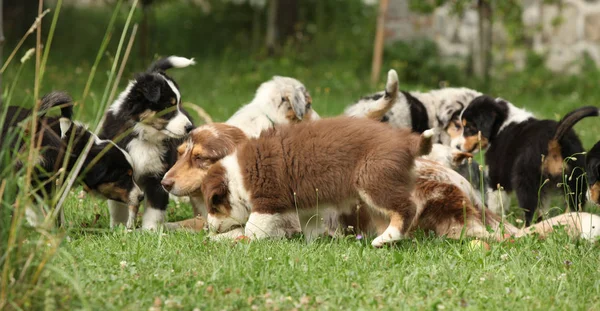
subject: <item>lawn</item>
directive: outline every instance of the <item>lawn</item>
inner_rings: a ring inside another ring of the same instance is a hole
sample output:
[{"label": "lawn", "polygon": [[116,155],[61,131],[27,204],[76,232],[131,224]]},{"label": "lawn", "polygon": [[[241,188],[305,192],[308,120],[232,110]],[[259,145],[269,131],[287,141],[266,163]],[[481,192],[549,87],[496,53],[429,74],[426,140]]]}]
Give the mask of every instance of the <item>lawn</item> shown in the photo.
[{"label": "lawn", "polygon": [[[238,242],[214,242],[205,235],[182,232],[128,232],[122,228],[110,230],[106,202],[79,193],[81,188],[72,191],[65,206],[66,228],[50,234],[60,237],[60,246],[43,270],[41,279],[30,286],[35,287],[34,295],[20,297],[18,292],[8,292],[24,309],[161,310],[236,310],[349,309],[353,310],[392,309],[460,309],[473,310],[488,309],[591,310],[600,309],[600,249],[597,243],[569,239],[560,232],[543,241],[533,237],[499,243],[490,243],[490,251],[470,246],[469,241],[454,241],[422,234],[381,250],[370,247],[370,237],[350,236],[338,239],[323,238],[309,243],[300,238],[282,241]],[[310,65],[290,57],[266,58],[224,55],[197,57],[197,65],[184,69],[174,69],[169,72],[180,85],[184,102],[190,102],[202,107],[217,121],[224,121],[243,104],[249,102],[259,84],[274,75],[293,76],[304,82],[313,96],[313,108],[323,116],[334,116],[362,95],[383,89],[384,81],[373,87],[368,84],[368,70],[347,60],[323,61]],[[533,112],[539,117],[557,120],[568,111],[583,105],[598,105],[599,95],[591,96],[575,91],[545,91],[547,81],[539,80],[536,88],[514,87],[512,81],[498,81],[492,84],[491,92]],[[56,44],[50,59],[42,91],[67,90],[78,100],[82,93],[94,57],[69,58],[68,46]],[[75,108],[79,120],[89,122],[102,111],[98,110],[111,58],[111,54],[101,64],[85,109]],[[16,85],[12,104],[31,105],[33,89],[33,63],[28,63]],[[600,138],[600,123],[594,118],[581,121],[575,128],[587,149]],[[171,202],[168,220],[182,220],[192,215],[189,205]],[[145,64],[137,64],[134,59],[127,68],[119,88],[120,92],[136,71],[143,70]],[[401,88],[409,90],[431,88],[416,81],[401,81]],[[166,48],[159,51],[163,56],[176,53],[188,57],[196,56],[190,49],[182,53]],[[13,67],[5,77],[5,83],[15,83],[15,71]],[[520,211],[512,205],[511,222],[520,215]],[[558,198],[553,201],[556,206],[562,201]]]},{"label": "lawn", "polygon": [[[385,249],[372,249],[368,238],[325,239],[310,243],[301,240],[253,242],[249,243],[213,242],[204,235],[179,232],[127,232],[121,229],[109,230],[106,203],[87,196],[78,198],[76,189],[66,205],[67,232],[57,255],[52,260],[41,287],[44,298],[30,299],[34,307],[53,302],[61,308],[84,308],[108,310],[139,310],[153,307],[157,310],[260,309],[431,309],[600,309],[600,269],[597,263],[600,250],[597,244],[571,240],[560,234],[543,241],[526,237],[513,243],[491,243],[491,251],[472,249],[467,241],[450,241],[424,235]],[[196,67],[171,71],[181,86],[184,99],[205,108],[218,122],[224,120],[242,104],[249,101],[259,83],[276,73],[295,76],[305,81],[314,98],[314,109],[327,116],[339,114],[346,105],[373,88],[356,76],[351,79],[349,89],[333,82],[330,76],[345,75],[341,65],[286,72],[265,70],[260,73],[217,71],[212,63],[200,61]],[[542,117],[554,118],[582,104],[571,94],[532,99],[525,94],[502,94],[517,105],[526,107]],[[584,121],[576,127],[588,149],[595,141],[600,127],[594,119]],[[179,220],[191,216],[188,205],[171,202],[169,220]],[[67,89],[70,81],[56,81],[56,88]],[[520,210],[513,206],[512,210],[518,215]]]}]

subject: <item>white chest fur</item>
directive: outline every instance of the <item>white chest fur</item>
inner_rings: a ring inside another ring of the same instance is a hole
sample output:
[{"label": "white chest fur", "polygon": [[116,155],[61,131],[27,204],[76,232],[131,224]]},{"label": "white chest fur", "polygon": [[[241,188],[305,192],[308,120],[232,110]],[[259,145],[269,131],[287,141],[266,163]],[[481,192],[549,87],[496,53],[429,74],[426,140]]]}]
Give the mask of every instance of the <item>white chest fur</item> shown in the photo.
[{"label": "white chest fur", "polygon": [[133,162],[133,166],[136,178],[143,175],[149,174],[163,174],[166,168],[162,158],[166,148],[161,144],[157,144],[144,140],[135,137],[127,146],[127,150],[131,156]]}]

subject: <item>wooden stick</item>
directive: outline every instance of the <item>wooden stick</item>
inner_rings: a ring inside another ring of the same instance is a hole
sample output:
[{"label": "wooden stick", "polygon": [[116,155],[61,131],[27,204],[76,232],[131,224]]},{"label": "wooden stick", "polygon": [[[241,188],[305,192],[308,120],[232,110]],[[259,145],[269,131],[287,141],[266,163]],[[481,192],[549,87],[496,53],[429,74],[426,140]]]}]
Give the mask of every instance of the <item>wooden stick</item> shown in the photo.
[{"label": "wooden stick", "polygon": [[375,39],[374,46],[372,63],[371,82],[373,85],[377,83],[381,70],[381,66],[383,53],[384,40],[385,28],[385,19],[387,11],[389,0],[380,0],[380,2],[377,20],[377,26]]}]

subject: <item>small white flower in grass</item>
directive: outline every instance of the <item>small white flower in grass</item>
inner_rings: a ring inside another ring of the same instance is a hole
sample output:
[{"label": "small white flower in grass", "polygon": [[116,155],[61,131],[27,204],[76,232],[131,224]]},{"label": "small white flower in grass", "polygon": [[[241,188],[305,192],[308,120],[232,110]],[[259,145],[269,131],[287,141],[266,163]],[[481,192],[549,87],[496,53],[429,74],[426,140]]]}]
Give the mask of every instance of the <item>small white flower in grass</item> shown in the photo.
[{"label": "small white flower in grass", "polygon": [[269,257],[265,259],[267,260],[265,261],[270,261],[274,258],[271,257]]},{"label": "small white flower in grass", "polygon": [[516,219],[515,222],[519,224],[522,224],[523,222],[524,221],[520,219]]},{"label": "small white flower in grass", "polygon": [[120,267],[123,269],[127,267],[128,265],[127,261],[121,261],[120,263]]},{"label": "small white flower in grass", "polygon": [[206,284],[202,281],[197,281],[196,284],[197,287],[203,286]]},{"label": "small white flower in grass", "polygon": [[500,257],[500,259],[505,261],[508,260],[508,254],[502,254]]},{"label": "small white flower in grass", "polygon": [[481,277],[480,280],[481,282],[485,282],[483,281],[487,280],[483,277]]},{"label": "small white flower in grass", "polygon": [[440,304],[438,304],[437,307],[438,310],[444,310],[445,308],[445,306]]}]

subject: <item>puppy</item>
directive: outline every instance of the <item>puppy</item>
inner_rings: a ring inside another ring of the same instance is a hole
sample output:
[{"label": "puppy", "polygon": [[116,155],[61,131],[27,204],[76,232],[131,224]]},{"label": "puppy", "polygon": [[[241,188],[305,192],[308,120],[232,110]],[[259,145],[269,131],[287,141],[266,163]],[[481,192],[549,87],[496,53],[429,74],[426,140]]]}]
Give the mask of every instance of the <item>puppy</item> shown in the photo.
[{"label": "puppy", "polygon": [[[546,237],[558,225],[565,226],[570,236],[594,239],[600,235],[600,217],[586,213],[569,213],[545,220],[531,227],[520,229],[508,223],[503,223],[499,216],[488,210],[483,214],[484,204],[466,179],[441,163],[429,160],[422,157],[415,160],[415,169],[416,181],[411,196],[416,205],[416,215],[409,229],[409,235],[420,230],[455,239],[463,237],[471,237],[500,240],[507,234],[517,237],[533,233]],[[216,158],[237,150],[235,146],[246,141],[242,132],[237,128],[221,124],[216,128],[207,129],[197,128],[189,136],[194,138],[191,149],[185,144],[180,147],[181,156],[177,162],[165,176],[166,188],[170,188],[173,193],[194,194],[201,194],[201,185],[207,175],[206,167],[212,167]],[[382,234],[389,224],[389,219],[379,212],[373,212],[358,201],[356,204],[344,205],[349,209],[343,210],[322,209],[311,213],[299,212],[298,216],[311,216],[297,224],[289,224],[286,226],[298,226],[308,238],[327,233],[334,235],[343,232],[370,234]],[[202,217],[178,222],[179,227],[198,232],[203,230],[205,223]],[[244,229],[239,227],[212,237],[216,239],[234,239],[244,234]],[[222,150],[221,155],[214,156],[213,150]]]},{"label": "puppy", "polygon": [[[89,141],[93,141],[91,148],[87,155],[83,160],[83,167],[78,176],[78,180],[86,191],[127,205],[136,209],[143,194],[132,178],[133,170],[131,158],[127,152],[115,145],[112,141],[100,139],[83,126],[71,121],[72,111],[71,98],[68,94],[61,92],[52,92],[44,96],[41,101],[40,108],[41,114],[37,120],[37,134],[33,136],[40,140],[41,149],[34,170],[34,180],[37,190],[35,197],[49,199],[53,197],[56,183],[54,181],[63,167],[67,173],[71,171],[80,157]],[[23,125],[26,133],[31,126],[22,124],[30,121],[31,110],[26,108],[10,106],[7,111],[6,121],[3,127],[0,145],[16,152],[20,153],[24,152],[24,140],[19,131]],[[61,117],[50,117],[44,115],[50,108],[61,106]],[[38,224],[39,215],[32,211],[28,211],[28,220],[33,226]],[[17,171],[23,164],[17,161]]]},{"label": "puppy", "polygon": [[[171,56],[154,62],[146,72],[138,75],[119,96],[106,113],[106,120],[100,133],[100,137],[113,140],[122,148],[128,151],[132,157],[134,170],[134,177],[146,195],[146,205],[142,223],[142,229],[154,229],[164,222],[168,203],[169,197],[160,184],[162,176],[176,160],[176,148],[193,128],[191,120],[187,113],[183,110],[181,102],[181,94],[177,83],[164,72],[171,68],[182,68],[195,64],[194,60],[181,57]],[[120,224],[131,223],[135,221],[137,211],[133,210],[127,211],[121,203],[110,199],[108,203],[111,216],[111,227]]]},{"label": "puppy", "polygon": [[293,78],[288,77],[274,76],[272,79],[261,84],[257,90],[254,99],[248,104],[240,108],[226,123],[237,127],[243,131],[249,138],[257,138],[264,130],[279,124],[297,123],[301,121],[310,120],[316,120],[320,119],[319,115],[312,109],[312,99],[305,87],[301,82]]},{"label": "puppy", "polygon": [[[280,126],[265,132],[258,138],[242,143],[234,153],[211,165],[200,186],[208,212],[208,225],[219,234],[245,225],[245,234],[253,238],[282,237],[301,231],[299,216],[308,215],[321,204],[336,206],[360,198],[368,207],[390,216],[389,226],[383,234],[373,241],[374,246],[379,247],[386,243],[400,239],[405,235],[415,214],[415,204],[409,199],[414,183],[413,169],[414,157],[430,152],[432,131],[427,131],[421,136],[412,133],[407,129],[393,129],[383,124],[365,119],[333,118],[319,121],[302,123],[292,126]],[[174,195],[187,195],[199,190],[178,185],[179,180],[163,180],[163,186]],[[208,148],[209,154],[217,153]],[[205,158],[199,157],[201,163]]]},{"label": "puppy", "polygon": [[[299,81],[293,78],[287,77],[275,76],[272,79],[261,84],[257,90],[254,99],[249,103],[239,109],[225,124],[235,127],[241,130],[244,135],[249,138],[256,138],[265,130],[279,124],[292,124],[320,119],[319,115],[312,108],[312,98],[304,85]],[[190,197],[190,202],[192,206],[194,215],[207,216],[206,209],[201,195],[195,195]],[[167,227],[174,228],[179,227],[176,223],[170,223]],[[203,130],[199,130],[195,132],[200,136],[204,135]],[[211,130],[213,126],[207,126],[202,129]],[[215,129],[218,132],[223,126]]]},{"label": "puppy", "polygon": [[[366,96],[344,110],[347,116],[376,118],[398,128],[403,127],[412,128],[414,132],[421,133],[428,129],[435,129],[437,134],[434,138],[434,142],[449,145],[450,139],[444,130],[448,125],[453,114],[457,111],[463,110],[466,105],[474,98],[482,94],[469,88],[444,88],[427,92],[416,92],[398,91],[398,76],[394,70],[389,70],[388,78],[385,91]],[[389,104],[381,99],[387,98],[393,101]]]},{"label": "puppy", "polygon": [[[489,170],[489,188],[496,189],[498,184],[509,193],[515,191],[520,207],[525,210],[527,224],[531,223],[538,205],[545,205],[548,192],[558,184],[568,186],[568,206],[579,211],[586,202],[582,191],[587,188],[585,180],[582,176],[584,161],[582,144],[572,128],[579,120],[588,116],[598,115],[598,109],[594,107],[583,107],[568,114],[559,122],[548,120],[538,120],[530,113],[513,105],[505,100],[492,98],[488,96],[480,96],[473,100],[463,112],[461,118],[463,129],[462,135],[453,140],[452,145],[464,152],[476,152],[480,149],[487,149],[485,157]],[[494,212],[500,213],[498,206],[487,204]]]},{"label": "puppy", "polygon": [[[442,134],[435,136],[434,141],[444,141],[448,144],[435,143],[432,152],[427,157],[432,160],[439,161],[457,171],[464,177],[471,181],[476,188],[480,189],[479,164],[474,161],[468,162],[463,160],[473,156],[469,153],[453,152],[449,146],[451,139],[462,134],[457,131],[461,128],[459,117],[460,113],[464,107],[463,101],[469,100],[479,93],[466,89],[454,89],[448,88],[443,90],[447,93],[448,99],[441,99],[441,90],[432,91],[431,95],[426,96],[421,93],[414,94],[426,98],[439,98],[439,104],[445,109],[441,116],[436,117],[438,121],[437,125],[445,127],[437,130]],[[390,126],[399,128],[403,127],[412,128],[414,132],[420,133],[429,128],[430,122],[419,122],[410,119],[419,115],[417,108],[423,106],[423,103],[416,101],[407,101],[407,95],[398,92],[399,83],[396,71],[392,69],[388,72],[388,76],[385,91],[363,99],[356,104],[346,109],[346,115],[357,117],[363,117],[388,123]],[[458,100],[453,101],[461,91],[464,95]],[[388,115],[395,115],[391,120]],[[437,101],[429,101],[433,103]]]},{"label": "puppy", "polygon": [[589,188],[587,198],[593,203],[600,206],[600,142],[599,140],[586,155],[586,161],[585,165],[588,184]]},{"label": "puppy", "polygon": [[[467,237],[496,240],[502,240],[507,235],[519,237],[535,233],[542,237],[546,237],[558,226],[563,226],[572,238],[597,239],[600,235],[600,216],[587,213],[567,213],[545,220],[530,227],[518,228],[508,222],[504,222],[498,215],[488,210],[484,211],[485,207],[476,192],[467,180],[456,172],[438,162],[428,160],[422,157],[415,160],[416,183],[411,197],[416,205],[416,214],[414,220],[409,229],[411,235],[418,231],[430,232],[438,236],[443,236],[453,239],[458,239]],[[357,211],[351,215],[346,214],[325,224],[329,232],[347,232],[349,226],[354,233],[359,232],[365,234],[379,234],[385,230],[386,217],[379,213],[372,213],[358,205],[353,208]]]}]

